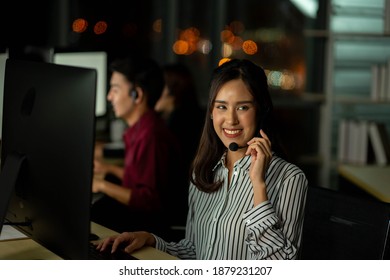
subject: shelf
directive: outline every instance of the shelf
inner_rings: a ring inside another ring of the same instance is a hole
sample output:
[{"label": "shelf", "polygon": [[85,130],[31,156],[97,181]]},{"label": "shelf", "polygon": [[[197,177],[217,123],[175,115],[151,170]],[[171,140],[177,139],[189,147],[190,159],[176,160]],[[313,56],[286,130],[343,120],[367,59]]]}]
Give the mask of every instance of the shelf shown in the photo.
[{"label": "shelf", "polygon": [[390,37],[379,36],[377,37],[345,37],[334,40],[333,50],[335,62],[335,66],[346,65],[344,66],[350,65],[359,64],[363,67],[368,67],[374,64],[381,63],[386,63],[390,56]]},{"label": "shelf", "polygon": [[340,5],[336,1],[332,1],[336,3],[332,7],[332,16],[362,17],[369,18],[373,18],[384,17],[384,10],[382,5],[380,5],[380,2],[376,3],[373,1],[366,1],[360,5],[355,1],[351,1],[350,4],[344,0]]},{"label": "shelf", "polygon": [[328,15],[329,32],[327,34],[325,76],[325,90],[326,102],[321,117],[321,134],[319,138],[320,151],[324,159],[321,177],[323,186],[330,186],[336,183],[337,165],[337,151],[339,122],[343,118],[370,119],[383,122],[390,128],[390,117],[388,113],[390,108],[390,100],[375,100],[371,98],[373,71],[373,65],[387,65],[390,55],[390,34],[385,27],[385,1],[374,1],[356,0],[352,1],[340,0],[331,0],[329,4]]},{"label": "shelf", "polygon": [[329,4],[328,16],[329,20],[330,29],[337,31],[372,32],[383,32],[386,19],[385,7],[388,0],[373,0],[369,1],[365,0],[355,0],[351,1],[341,0],[331,0]]},{"label": "shelf", "polygon": [[379,104],[388,105],[390,106],[390,101],[386,100],[372,100],[368,98],[364,98],[347,96],[334,96],[333,99],[333,101],[338,103],[345,104],[358,104],[375,105]]},{"label": "shelf", "polygon": [[370,39],[375,40],[390,40],[390,33],[378,31],[379,32],[329,32],[329,35],[333,37],[336,40],[347,40],[345,39],[352,40],[359,40],[357,41]]}]

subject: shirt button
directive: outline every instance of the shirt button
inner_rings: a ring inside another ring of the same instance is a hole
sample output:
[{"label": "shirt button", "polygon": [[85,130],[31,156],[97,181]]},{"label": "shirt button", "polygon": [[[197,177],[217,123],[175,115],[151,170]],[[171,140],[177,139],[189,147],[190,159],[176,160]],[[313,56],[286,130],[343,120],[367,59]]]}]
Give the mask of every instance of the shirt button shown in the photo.
[{"label": "shirt button", "polygon": [[250,224],[251,221],[248,219],[247,221],[246,219],[246,224]]},{"label": "shirt button", "polygon": [[233,171],[235,172],[232,174],[237,175],[237,171]]}]

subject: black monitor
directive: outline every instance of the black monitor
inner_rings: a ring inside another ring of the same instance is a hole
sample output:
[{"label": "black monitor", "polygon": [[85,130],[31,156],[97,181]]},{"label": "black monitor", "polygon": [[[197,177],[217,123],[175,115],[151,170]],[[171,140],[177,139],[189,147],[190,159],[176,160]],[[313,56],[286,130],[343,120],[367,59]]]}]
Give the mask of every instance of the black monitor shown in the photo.
[{"label": "black monitor", "polygon": [[[4,99],[1,153],[0,193],[3,203],[8,192],[12,193],[8,202],[8,211],[4,214],[6,222],[14,225],[28,236],[64,259],[87,259],[90,228],[91,187],[93,175],[93,164],[95,133],[95,103],[97,74],[95,69],[58,65],[50,63],[7,59],[6,63],[4,83]],[[5,206],[1,205],[0,218],[2,218],[1,211]]]}]

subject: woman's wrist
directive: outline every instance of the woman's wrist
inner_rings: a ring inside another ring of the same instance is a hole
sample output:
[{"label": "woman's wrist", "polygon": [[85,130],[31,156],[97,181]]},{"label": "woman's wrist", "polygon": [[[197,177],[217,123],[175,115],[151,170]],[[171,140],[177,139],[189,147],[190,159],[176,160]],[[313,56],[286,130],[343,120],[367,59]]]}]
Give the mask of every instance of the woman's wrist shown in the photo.
[{"label": "woman's wrist", "polygon": [[146,240],[146,245],[153,247],[157,246],[156,245],[156,240],[154,236],[150,233],[149,232],[145,232],[145,234],[149,235],[148,236]]}]

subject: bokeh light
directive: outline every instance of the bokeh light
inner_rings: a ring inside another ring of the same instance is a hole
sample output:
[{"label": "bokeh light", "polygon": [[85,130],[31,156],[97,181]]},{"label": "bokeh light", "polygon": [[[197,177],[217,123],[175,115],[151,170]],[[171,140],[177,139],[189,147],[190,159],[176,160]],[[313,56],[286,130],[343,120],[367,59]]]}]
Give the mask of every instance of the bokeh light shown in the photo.
[{"label": "bokeh light", "polygon": [[236,21],[232,21],[229,25],[230,29],[233,33],[237,35],[241,34],[245,31],[245,27],[243,23],[241,21],[235,20]]},{"label": "bokeh light", "polygon": [[222,64],[231,60],[230,58],[225,57],[221,59],[220,58],[218,65],[219,66],[223,65]]},{"label": "bokeh light", "polygon": [[161,33],[162,31],[162,20],[160,19],[158,19],[154,21],[152,27],[153,31],[157,33]]},{"label": "bokeh light", "polygon": [[179,33],[179,38],[173,45],[173,50],[176,54],[183,55],[189,55],[195,52],[198,48],[198,44],[200,40],[200,33],[198,29],[194,27],[191,27],[184,30]]},{"label": "bokeh light", "polygon": [[106,32],[107,30],[108,25],[107,24],[105,21],[99,21],[95,24],[94,28],[94,32],[96,35],[100,35]]},{"label": "bokeh light", "polygon": [[222,56],[225,57],[230,57],[233,53],[233,49],[231,45],[226,43],[225,42],[222,46]]},{"label": "bokeh light", "polygon": [[252,40],[247,40],[243,42],[242,47],[243,51],[247,54],[249,55],[253,55],[257,53],[258,47],[257,49],[257,44]]},{"label": "bokeh light", "polygon": [[184,55],[188,52],[189,48],[189,46],[187,42],[183,40],[177,40],[173,45],[172,50],[173,48],[173,52],[179,55]]},{"label": "bokeh light", "polygon": [[88,21],[82,18],[77,18],[79,19],[74,20],[72,26],[72,28],[73,32],[80,33],[82,33],[86,31],[88,26]]},{"label": "bokeh light", "polygon": [[198,41],[197,47],[199,51],[200,52],[204,54],[209,54],[212,49],[212,42],[211,44],[210,40],[205,39]]},{"label": "bokeh light", "polygon": [[229,44],[233,43],[235,35],[234,37],[234,34],[229,30],[223,30],[221,33],[221,41],[224,43],[229,43]]}]

